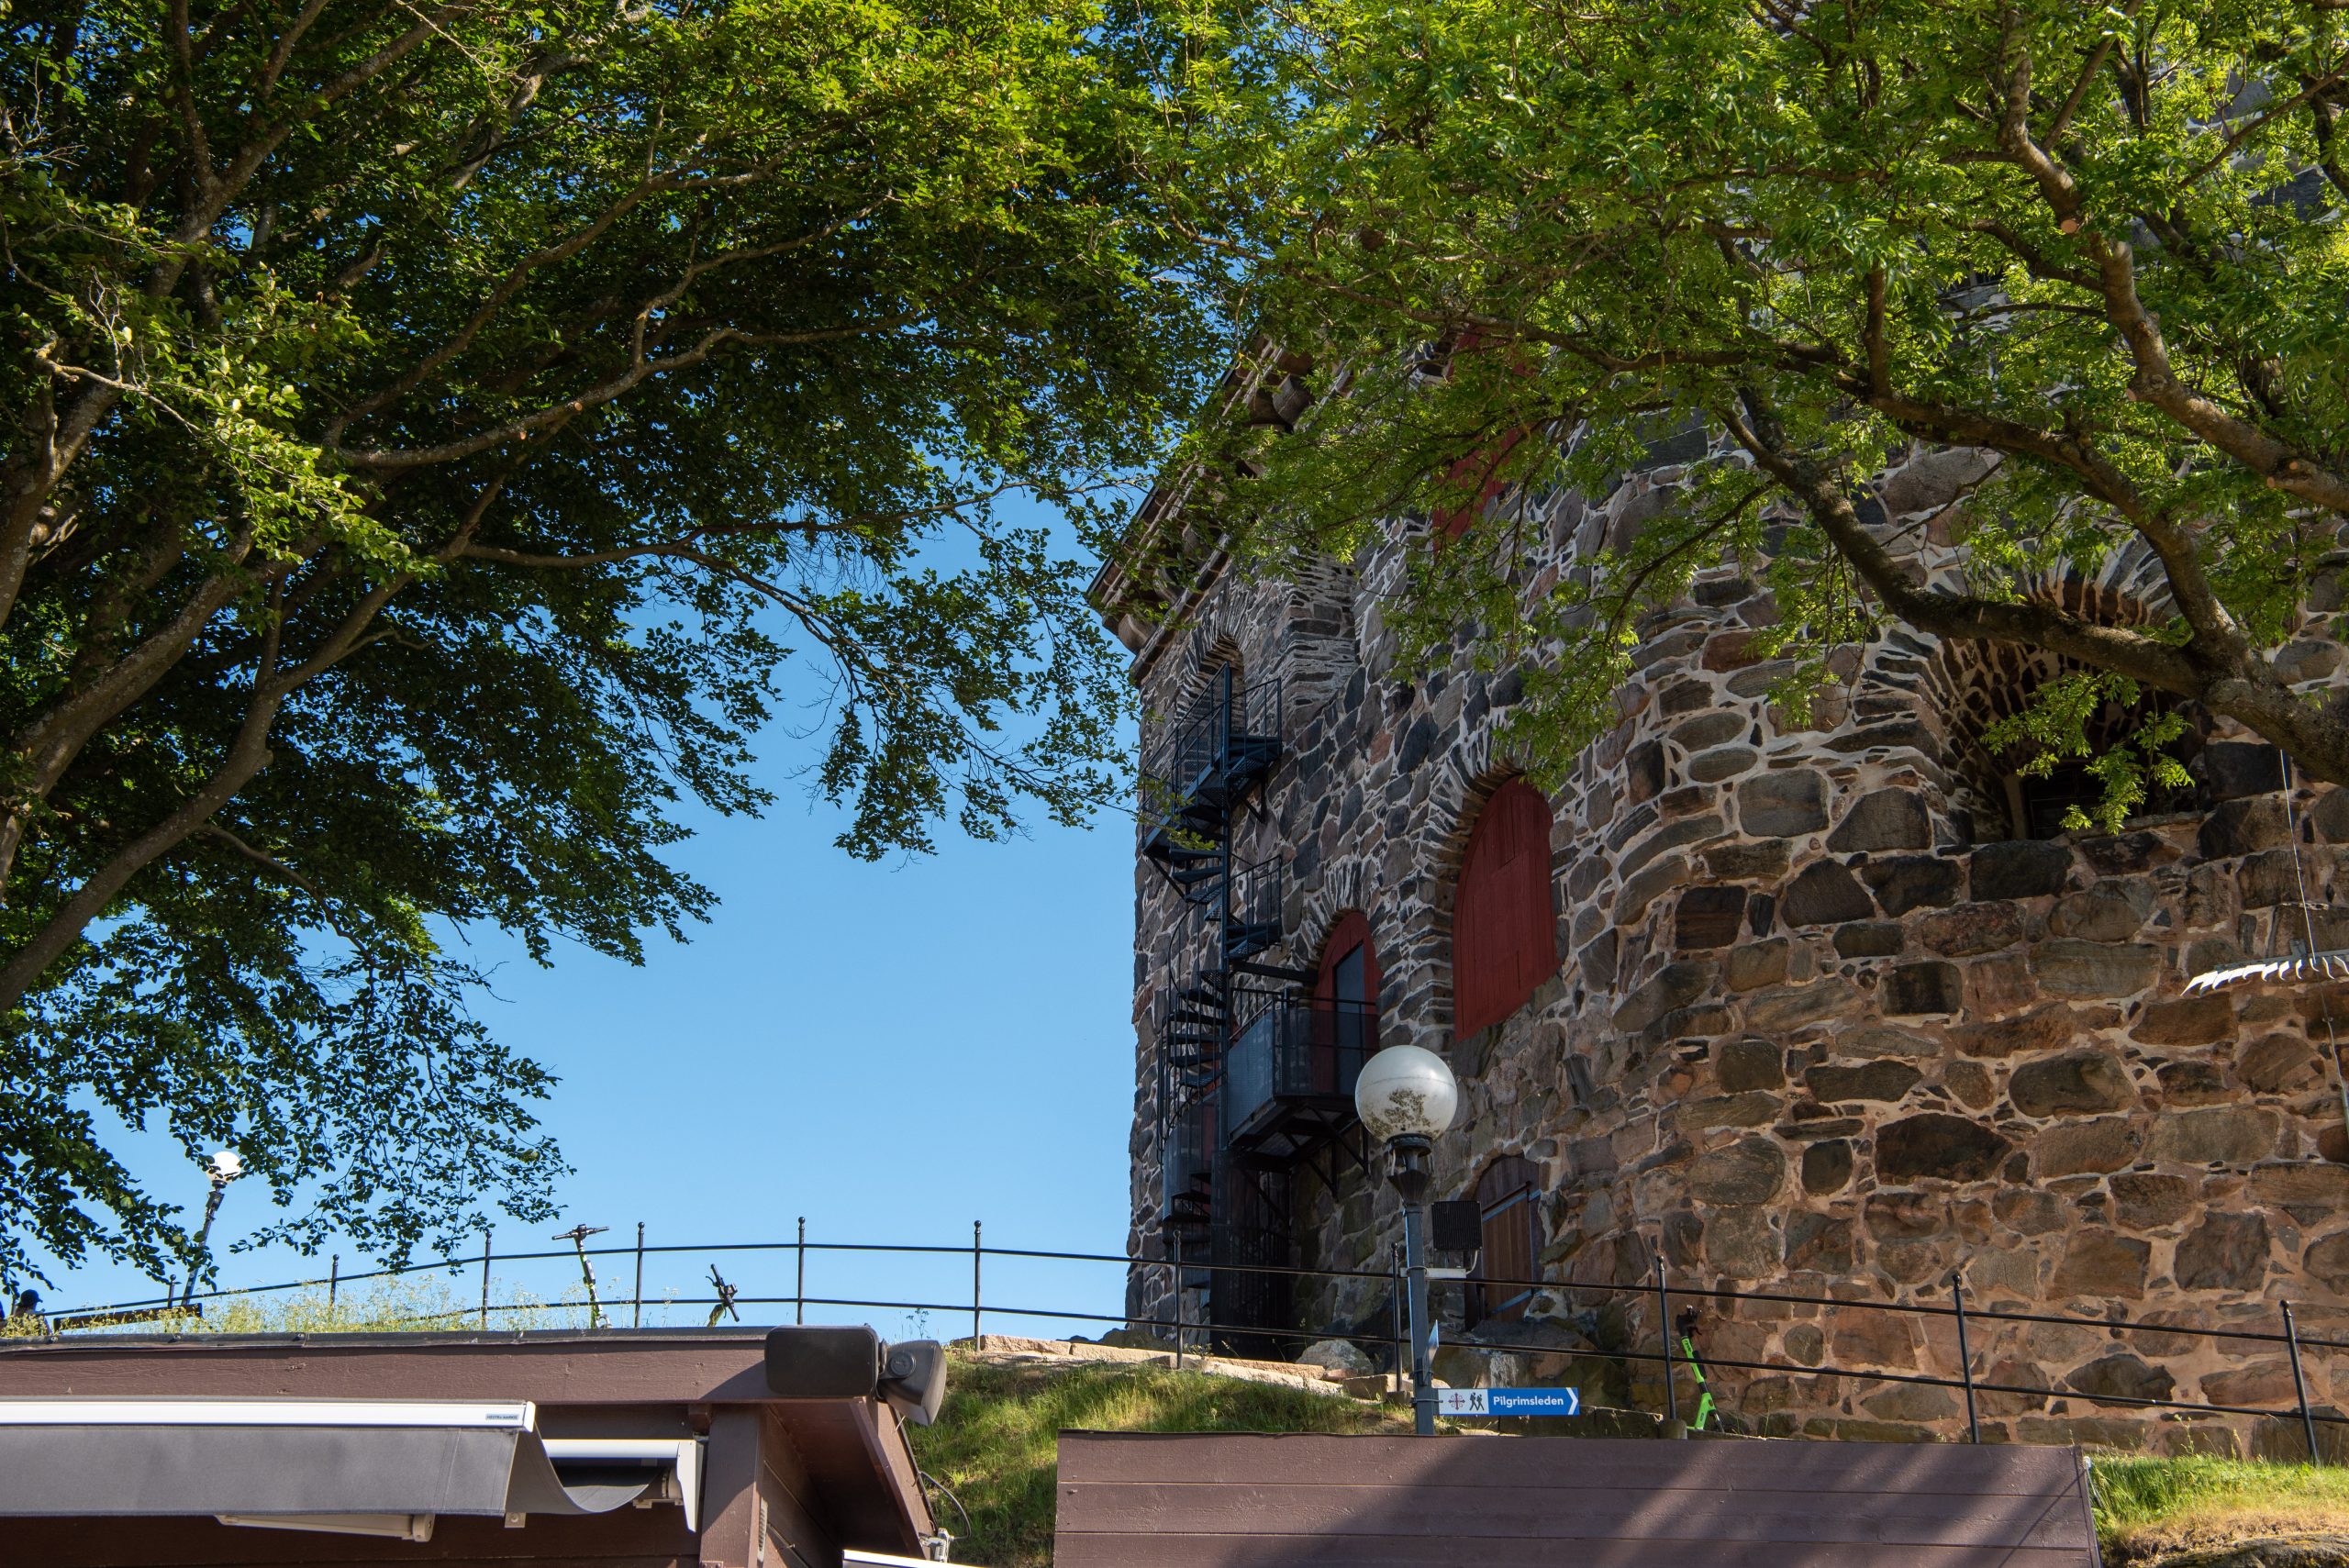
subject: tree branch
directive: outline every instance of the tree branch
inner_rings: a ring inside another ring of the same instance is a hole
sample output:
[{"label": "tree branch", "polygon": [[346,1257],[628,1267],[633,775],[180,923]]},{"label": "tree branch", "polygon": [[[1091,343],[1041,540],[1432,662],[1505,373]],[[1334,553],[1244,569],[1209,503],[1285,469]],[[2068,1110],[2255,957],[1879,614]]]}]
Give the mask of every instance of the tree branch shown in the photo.
[{"label": "tree branch", "polygon": [[1748,393],[1746,414],[1726,406],[1716,411],[1738,443],[1798,502],[1886,607],[1909,623],[1941,637],[2043,647],[2165,690],[2194,696],[2207,689],[2207,678],[2182,651],[2135,631],[2088,622],[2056,606],[2005,602],[1928,591],[1916,584],[1862,523],[1848,496],[1823,468],[1789,450],[1759,396]]},{"label": "tree branch", "polygon": [[268,737],[284,698],[268,694],[265,678],[273,673],[275,646],[273,630],[245,716],[221,762],[206,783],[161,820],[115,854],[79,887],[23,948],[0,967],[0,1016],[17,1007],[51,965],[69,952],[91,922],[105,912],[135,875],[192,834],[265,766],[269,759]]},{"label": "tree branch", "polygon": [[655,360],[644,355],[640,339],[632,349],[630,367],[623,373],[519,419],[451,441],[419,449],[351,449],[330,445],[334,456],[353,468],[398,471],[453,462],[534,433],[612,401],[651,378],[697,365],[729,344],[754,347],[791,346],[841,340],[909,325],[922,318],[928,312],[915,311],[855,326],[790,333],[752,333],[727,326],[707,332],[695,346]]},{"label": "tree branch", "polygon": [[343,922],[332,900],[309,879],[276,857],[257,848],[218,822],[206,821],[198,829],[203,835],[218,840],[239,854],[307,895],[318,908],[322,919],[351,947],[363,952],[366,947],[361,936]]}]

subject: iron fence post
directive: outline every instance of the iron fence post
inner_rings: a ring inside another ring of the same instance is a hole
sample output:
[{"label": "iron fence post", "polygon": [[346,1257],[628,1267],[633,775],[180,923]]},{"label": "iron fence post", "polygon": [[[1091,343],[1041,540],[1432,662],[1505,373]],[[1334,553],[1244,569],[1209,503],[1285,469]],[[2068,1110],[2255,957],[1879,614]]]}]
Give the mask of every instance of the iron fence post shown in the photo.
[{"label": "iron fence post", "polygon": [[332,1328],[337,1320],[339,1291],[339,1253],[330,1254],[330,1267],[328,1309],[328,1328]]},{"label": "iron fence post", "polygon": [[982,1252],[982,1223],[974,1219],[973,1227],[973,1289],[972,1305],[973,1325],[973,1347],[975,1351],[979,1348],[982,1318],[981,1296]]},{"label": "iron fence post", "polygon": [[642,1283],[644,1253],[645,1222],[638,1221],[636,1227],[636,1242],[631,1328],[641,1327]]},{"label": "iron fence post", "polygon": [[2304,1377],[2295,1320],[2291,1304],[2287,1300],[2280,1304],[2299,1410],[2302,1423],[2310,1464],[2322,1463]]},{"label": "iron fence post", "polygon": [[480,1299],[480,1327],[485,1330],[488,1326],[489,1315],[491,1250],[491,1231],[485,1229],[484,1234]]},{"label": "iron fence post", "polygon": [[1174,1365],[1179,1371],[1183,1365],[1183,1352],[1180,1331],[1180,1299],[1182,1285],[1179,1252],[1174,1241],[1162,1229],[1160,1233],[1162,1255],[1167,1270],[1170,1314],[1174,1326]]},{"label": "iron fence post", "polygon": [[1660,1247],[1655,1258],[1655,1284],[1659,1305],[1659,1325],[1664,1351],[1664,1370],[1667,1411],[1666,1436],[1686,1438],[1687,1432],[1678,1417],[1675,1379],[1675,1358],[1669,1299],[1664,1260]]},{"label": "iron fence post", "polygon": [[1953,1270],[1951,1284],[1954,1304],[1956,1329],[1968,1423],[1969,1441],[1977,1445],[1980,1440],[1976,1395],[1971,1362],[1965,1307],[1961,1273]]},{"label": "iron fence post", "polygon": [[805,1240],[806,1218],[802,1216],[797,1218],[796,1249],[795,1324],[804,1324],[806,1245]]}]

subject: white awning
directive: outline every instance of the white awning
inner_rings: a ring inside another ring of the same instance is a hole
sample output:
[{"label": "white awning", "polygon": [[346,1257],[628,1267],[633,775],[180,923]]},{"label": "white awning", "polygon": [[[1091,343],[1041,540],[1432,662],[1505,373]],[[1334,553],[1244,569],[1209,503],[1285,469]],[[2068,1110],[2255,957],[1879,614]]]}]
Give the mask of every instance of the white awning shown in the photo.
[{"label": "white awning", "polygon": [[531,1405],[396,1401],[0,1399],[0,1517],[93,1517],[215,1516],[232,1523],[429,1539],[431,1519],[440,1515],[499,1517],[519,1525],[530,1515],[595,1515],[622,1507],[654,1490],[686,1506],[689,1527],[698,1524],[698,1448],[693,1440],[542,1440]]}]

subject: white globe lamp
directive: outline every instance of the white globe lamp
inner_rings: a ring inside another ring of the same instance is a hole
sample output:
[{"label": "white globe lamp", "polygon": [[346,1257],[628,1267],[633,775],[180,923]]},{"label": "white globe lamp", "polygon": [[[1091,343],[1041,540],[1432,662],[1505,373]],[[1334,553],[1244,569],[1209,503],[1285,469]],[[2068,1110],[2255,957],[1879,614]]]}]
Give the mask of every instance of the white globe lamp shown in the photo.
[{"label": "white globe lamp", "polygon": [[1433,1435],[1435,1398],[1430,1371],[1428,1291],[1424,1240],[1424,1209],[1431,1184],[1433,1140],[1450,1129],[1458,1107],[1458,1082],[1441,1056],[1419,1047],[1397,1044],[1376,1052],[1363,1067],[1355,1090],[1356,1111],[1367,1132],[1386,1142],[1390,1155],[1389,1178],[1402,1202],[1408,1297],[1415,1431],[1423,1436]]},{"label": "white globe lamp", "polygon": [[1454,1074],[1440,1056],[1420,1047],[1396,1044],[1377,1052],[1364,1065],[1355,1088],[1356,1111],[1368,1132],[1383,1141],[1405,1137],[1432,1140],[1450,1129],[1458,1106],[1458,1086]]}]

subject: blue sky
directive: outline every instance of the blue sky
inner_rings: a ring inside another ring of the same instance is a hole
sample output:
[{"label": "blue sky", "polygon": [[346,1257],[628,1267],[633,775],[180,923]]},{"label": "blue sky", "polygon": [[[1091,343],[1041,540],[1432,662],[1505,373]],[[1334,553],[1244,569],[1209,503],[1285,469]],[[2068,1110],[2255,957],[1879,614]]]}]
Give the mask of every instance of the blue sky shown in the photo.
[{"label": "blue sky", "polygon": [[[785,715],[763,737],[761,774],[780,798],[763,821],[687,814],[696,834],[674,858],[720,896],[717,917],[683,946],[656,936],[640,968],[565,948],[542,970],[499,933],[475,933],[473,957],[499,968],[483,1015],[501,1038],[541,1061],[563,1079],[542,1113],[575,1172],[560,1184],[561,1222],[498,1231],[496,1251],[553,1248],[549,1234],[579,1221],[611,1228],[593,1244],[631,1243],[640,1219],[649,1245],[789,1240],[804,1215],[810,1241],[968,1246],[977,1219],[989,1245],[1119,1253],[1125,1245],[1132,1084],[1131,821],[1105,813],[1090,831],[1032,824],[1032,837],[983,844],[943,828],[935,857],[874,865],[851,860],[831,844],[841,820],[792,776],[811,756]],[[809,1296],[967,1303],[971,1260],[810,1254]],[[988,1303],[1117,1313],[1123,1274],[1116,1266],[988,1261]],[[707,1296],[712,1262],[747,1296],[791,1294],[789,1256],[679,1254],[647,1262],[646,1295]],[[59,1276],[44,1296],[52,1308],[153,1296],[154,1286],[126,1269],[92,1268]],[[323,1274],[327,1262],[275,1251],[224,1256],[220,1284],[228,1288]],[[575,1263],[497,1265],[495,1283],[546,1300],[578,1286]],[[214,1237],[217,1251],[270,1213],[262,1191],[229,1188]],[[904,1332],[925,1325],[904,1310],[841,1308],[809,1314]],[[633,1260],[607,1259],[597,1273],[625,1295]],[[967,1310],[927,1324],[938,1333],[968,1333]],[[1038,1332],[1047,1320],[1001,1318],[989,1330]],[[745,1321],[788,1319],[789,1306],[745,1308]],[[161,1177],[200,1201],[201,1174]]]}]

